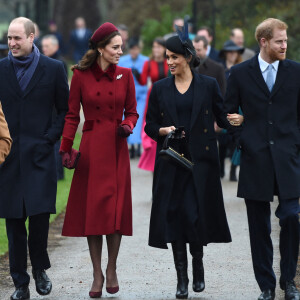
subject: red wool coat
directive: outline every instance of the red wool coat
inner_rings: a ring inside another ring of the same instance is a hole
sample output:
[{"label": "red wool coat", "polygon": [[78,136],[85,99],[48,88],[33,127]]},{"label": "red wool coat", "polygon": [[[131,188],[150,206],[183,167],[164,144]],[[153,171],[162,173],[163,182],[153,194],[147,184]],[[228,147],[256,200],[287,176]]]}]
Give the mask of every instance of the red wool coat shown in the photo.
[{"label": "red wool coat", "polygon": [[[80,118],[80,104],[82,104],[85,120],[80,148],[81,156],[74,175],[70,191],[62,234],[66,236],[106,235],[118,232],[124,235],[132,235],[132,212],[130,167],[127,140],[117,135],[117,127],[121,124],[127,124],[133,129],[138,118],[136,103],[134,81],[130,69],[120,67],[112,65],[104,73],[96,63],[90,69],[83,71],[75,70],[72,78],[69,101],[69,110],[66,116],[61,147],[61,151],[67,151],[71,149]],[[123,112],[125,117],[122,122]]]}]

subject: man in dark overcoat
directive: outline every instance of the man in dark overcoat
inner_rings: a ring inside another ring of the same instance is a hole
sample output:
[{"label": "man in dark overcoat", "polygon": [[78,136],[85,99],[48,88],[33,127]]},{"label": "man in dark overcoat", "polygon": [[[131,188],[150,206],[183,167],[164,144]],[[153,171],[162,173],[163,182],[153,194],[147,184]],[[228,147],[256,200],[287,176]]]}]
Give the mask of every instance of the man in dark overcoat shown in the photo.
[{"label": "man in dark overcoat", "polygon": [[[30,299],[28,286],[30,278],[27,272],[27,234],[25,224],[26,219],[29,218],[29,229],[28,244],[33,276],[35,280],[37,292],[42,295],[50,294],[52,285],[44,270],[51,268],[47,250],[47,244],[50,214],[55,212],[56,191],[57,185],[54,146],[55,142],[60,138],[64,123],[64,118],[68,108],[68,95],[69,91],[66,74],[62,63],[43,56],[34,44],[34,25],[31,20],[22,17],[13,20],[10,24],[8,31],[8,40],[9,52],[8,57],[0,61],[0,97],[10,132],[14,142],[10,154],[0,169],[0,217],[6,219],[6,225],[9,249],[10,272],[16,289],[10,299]],[[52,120],[52,114],[55,107],[57,114],[56,120]]]},{"label": "man in dark overcoat", "polygon": [[237,129],[234,135],[241,149],[241,156],[240,175],[238,189],[238,197],[245,198],[248,218],[252,257],[255,276],[262,293],[258,299],[275,299],[276,278],[272,267],[273,261],[273,249],[271,237],[270,204],[274,195],[278,195],[279,203],[275,215],[279,218],[281,227],[280,238],[281,269],[280,284],[281,289],[285,290],[285,299],[294,300],[299,299],[299,294],[294,282],[297,264],[299,247],[299,221],[298,217],[299,209],[300,183],[300,88],[300,64],[290,60],[286,59],[287,41],[287,24],[277,19],[267,19],[256,27],[256,38],[260,47],[260,53],[251,59],[232,68],[225,99],[225,110],[229,113],[237,112],[240,106],[244,114],[244,123],[241,130]]}]

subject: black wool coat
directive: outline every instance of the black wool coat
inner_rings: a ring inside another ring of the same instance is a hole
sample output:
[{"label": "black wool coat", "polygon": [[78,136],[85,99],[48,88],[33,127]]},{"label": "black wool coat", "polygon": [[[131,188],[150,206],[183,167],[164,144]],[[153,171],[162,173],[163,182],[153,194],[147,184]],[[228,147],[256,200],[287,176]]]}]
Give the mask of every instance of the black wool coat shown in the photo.
[{"label": "black wool coat", "polygon": [[[55,208],[57,184],[54,143],[60,138],[64,124],[64,118],[68,108],[68,100],[69,90],[66,73],[62,63],[41,55],[36,69],[31,80],[24,92],[20,88],[12,63],[6,58],[0,61],[0,97],[13,142],[11,152],[0,169],[0,218],[20,218],[25,215],[29,216],[44,213],[55,213]],[[57,112],[56,120],[52,120],[53,109]]]},{"label": "black wool coat", "polygon": [[[244,115],[244,123],[242,129],[234,129],[236,139],[242,151],[238,189],[238,197],[254,200],[267,201],[272,201],[275,192],[283,199],[296,198],[300,196],[300,80],[300,64],[287,59],[280,62],[275,83],[271,93],[267,87],[259,66],[258,55],[251,59],[232,68],[228,81],[228,85],[225,100],[225,111],[231,113],[237,112],[240,105]],[[274,185],[276,179],[278,187]]]},{"label": "black wool coat", "polygon": [[[197,222],[198,234],[198,238],[204,246],[212,242],[230,242],[231,238],[228,226],[224,207],[220,176],[219,162],[216,135],[214,129],[214,123],[215,117],[220,127],[227,127],[228,122],[223,111],[223,100],[216,80],[205,76],[193,73],[194,79],[194,92],[193,107],[190,125],[189,150],[190,154],[195,165],[192,176],[196,190],[198,211],[198,218]],[[157,148],[153,186],[153,201],[150,224],[149,245],[154,247],[163,248],[167,248],[165,237],[168,225],[168,211],[173,210],[171,194],[174,187],[174,183],[176,167],[163,159],[158,154],[162,148],[164,137],[158,136],[159,128],[171,126],[179,127],[174,97],[175,87],[174,78],[173,76],[154,83],[150,96],[146,120],[145,133],[157,142]]]}]

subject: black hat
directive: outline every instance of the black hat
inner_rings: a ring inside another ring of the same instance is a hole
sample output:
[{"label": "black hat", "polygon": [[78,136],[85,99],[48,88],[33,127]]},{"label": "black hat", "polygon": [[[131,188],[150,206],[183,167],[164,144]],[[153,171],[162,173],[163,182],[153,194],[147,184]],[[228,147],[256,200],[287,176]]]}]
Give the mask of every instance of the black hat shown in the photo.
[{"label": "black hat", "polygon": [[195,57],[196,56],[196,52],[192,42],[189,38],[188,31],[188,17],[184,17],[184,26],[182,27],[175,25],[175,27],[177,35],[175,36],[170,37],[166,42],[166,48],[171,51],[175,53],[186,55],[191,55]]},{"label": "black hat", "polygon": [[194,55],[195,50],[191,40],[189,39],[186,40],[183,44],[179,37],[178,35],[171,37],[166,41],[166,48],[171,51],[178,54],[187,55]]},{"label": "black hat", "polygon": [[244,48],[237,45],[231,40],[229,40],[225,42],[222,49],[220,51],[219,55],[220,57],[224,57],[225,52],[236,51],[241,54],[243,54],[244,50]]}]

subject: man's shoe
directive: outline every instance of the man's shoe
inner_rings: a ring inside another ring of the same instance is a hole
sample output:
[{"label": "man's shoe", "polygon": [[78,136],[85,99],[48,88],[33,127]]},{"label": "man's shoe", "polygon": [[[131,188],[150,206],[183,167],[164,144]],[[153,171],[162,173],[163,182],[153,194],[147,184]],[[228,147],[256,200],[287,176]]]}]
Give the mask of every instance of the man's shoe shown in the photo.
[{"label": "man's shoe", "polygon": [[260,296],[259,296],[258,300],[274,300],[275,298],[275,291],[270,289],[268,289],[263,291],[262,292]]},{"label": "man's shoe", "polygon": [[294,280],[289,280],[291,281],[280,281],[280,285],[281,289],[285,291],[285,300],[300,300],[300,295],[298,290],[296,287]]},{"label": "man's shoe", "polygon": [[43,270],[32,270],[33,277],[35,281],[36,289],[37,293],[41,295],[49,295],[52,289],[52,284],[45,271]]},{"label": "man's shoe", "polygon": [[25,300],[30,299],[30,294],[29,290],[28,285],[26,285],[19,288],[16,288],[15,292],[11,295],[10,299],[13,300]]}]

